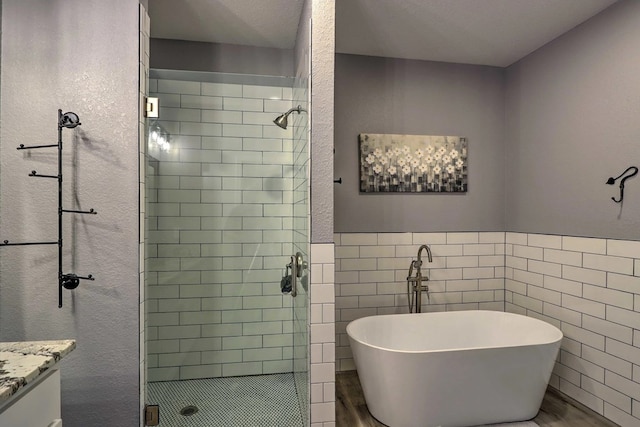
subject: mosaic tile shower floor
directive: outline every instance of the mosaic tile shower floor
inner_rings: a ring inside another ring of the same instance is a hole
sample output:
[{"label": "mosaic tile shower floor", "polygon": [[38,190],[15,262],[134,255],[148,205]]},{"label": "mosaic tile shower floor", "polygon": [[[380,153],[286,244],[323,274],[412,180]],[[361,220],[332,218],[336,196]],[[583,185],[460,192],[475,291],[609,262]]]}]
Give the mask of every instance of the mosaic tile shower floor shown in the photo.
[{"label": "mosaic tile shower floor", "polygon": [[[297,397],[293,373],[280,374],[161,382],[148,383],[148,403],[160,404],[160,427],[302,427],[303,423]],[[198,411],[188,416],[181,415],[180,410],[191,405],[197,407]]]}]

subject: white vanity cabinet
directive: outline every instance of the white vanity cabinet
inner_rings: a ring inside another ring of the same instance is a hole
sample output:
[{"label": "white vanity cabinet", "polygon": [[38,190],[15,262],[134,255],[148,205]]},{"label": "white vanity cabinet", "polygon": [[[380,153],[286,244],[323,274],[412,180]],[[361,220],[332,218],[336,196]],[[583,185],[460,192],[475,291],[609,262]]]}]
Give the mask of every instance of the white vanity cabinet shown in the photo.
[{"label": "white vanity cabinet", "polygon": [[35,381],[31,384],[26,386],[22,391],[13,396],[4,408],[0,408],[0,427],[62,427],[61,412],[60,387],[60,373],[56,368],[43,374]]},{"label": "white vanity cabinet", "polygon": [[71,340],[64,341],[43,341],[0,343],[0,427],[62,427],[61,407],[60,372],[58,362],[75,348],[75,341]]}]

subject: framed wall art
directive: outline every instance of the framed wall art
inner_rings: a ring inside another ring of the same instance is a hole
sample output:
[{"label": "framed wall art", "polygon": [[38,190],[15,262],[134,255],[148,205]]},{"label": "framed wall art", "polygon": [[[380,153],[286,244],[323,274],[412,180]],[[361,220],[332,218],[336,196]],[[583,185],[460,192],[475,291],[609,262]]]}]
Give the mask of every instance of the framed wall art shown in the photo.
[{"label": "framed wall art", "polygon": [[396,192],[413,193],[465,193],[468,189],[468,145],[466,137],[452,136],[378,134],[369,134],[361,133],[359,137],[360,171],[360,191],[366,193]]}]

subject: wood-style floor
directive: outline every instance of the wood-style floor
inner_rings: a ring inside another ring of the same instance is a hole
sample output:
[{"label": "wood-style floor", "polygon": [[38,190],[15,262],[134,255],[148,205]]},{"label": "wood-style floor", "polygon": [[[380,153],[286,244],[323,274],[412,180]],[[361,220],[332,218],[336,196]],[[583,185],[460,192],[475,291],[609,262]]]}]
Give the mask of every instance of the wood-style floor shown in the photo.
[{"label": "wood-style floor", "polygon": [[[613,427],[618,426],[591,410],[550,388],[549,388],[543,400],[539,413],[533,420],[542,427]],[[368,411],[356,371],[349,371],[336,373],[336,427],[385,427],[385,425],[373,418]]]}]

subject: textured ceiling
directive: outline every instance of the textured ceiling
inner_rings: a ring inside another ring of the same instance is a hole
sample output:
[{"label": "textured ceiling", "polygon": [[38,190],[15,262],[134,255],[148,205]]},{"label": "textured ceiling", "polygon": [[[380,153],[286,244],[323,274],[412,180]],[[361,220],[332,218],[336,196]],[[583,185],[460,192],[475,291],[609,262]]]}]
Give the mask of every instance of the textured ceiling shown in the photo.
[{"label": "textured ceiling", "polygon": [[462,63],[507,66],[535,50],[611,5],[616,0],[394,0],[336,0],[336,52]]},{"label": "textured ceiling", "polygon": [[[598,13],[617,0],[336,0],[336,52],[343,53],[501,66],[509,65]],[[151,37],[292,49],[304,0],[149,0],[149,11],[152,22]]]},{"label": "textured ceiling", "polygon": [[157,38],[223,43],[275,48],[290,49],[294,47],[298,25],[304,1],[300,0],[149,0],[149,14],[152,22],[151,36]]}]

